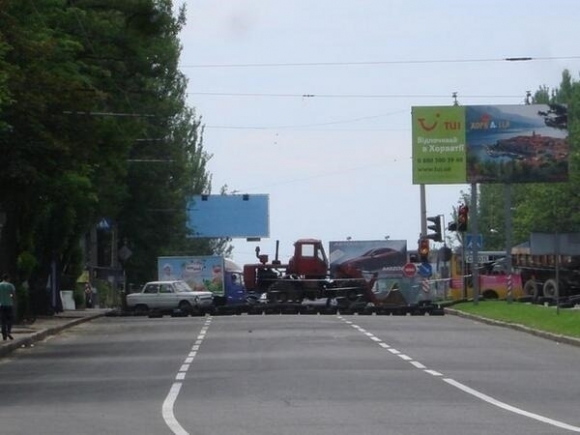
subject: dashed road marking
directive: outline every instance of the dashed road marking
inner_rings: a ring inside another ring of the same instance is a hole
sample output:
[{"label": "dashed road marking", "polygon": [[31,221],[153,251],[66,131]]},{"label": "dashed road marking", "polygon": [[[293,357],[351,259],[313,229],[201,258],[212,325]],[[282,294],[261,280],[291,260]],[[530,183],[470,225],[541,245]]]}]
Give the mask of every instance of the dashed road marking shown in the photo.
[{"label": "dashed road marking", "polygon": [[445,377],[443,374],[435,370],[429,369],[421,363],[393,348],[371,333],[367,332],[365,329],[346,319],[340,315],[336,316],[345,323],[358,330],[375,342],[381,347],[388,350],[391,353],[408,362],[416,368],[435,377],[439,377],[448,384],[487,403],[513,413],[527,417],[543,423],[574,432],[580,432],[580,427],[572,425],[537,414],[529,412],[508,404],[471,388],[450,378]]},{"label": "dashed road marking", "polygon": [[[175,417],[174,412],[174,405],[181,389],[182,383],[180,382],[174,382],[172,385],[170,390],[162,405],[162,415],[165,422],[174,435],[190,435],[180,424]],[[205,322],[191,350],[188,354],[175,377],[175,381],[180,381],[184,380],[192,362],[196,356],[211,323],[211,316]]]}]

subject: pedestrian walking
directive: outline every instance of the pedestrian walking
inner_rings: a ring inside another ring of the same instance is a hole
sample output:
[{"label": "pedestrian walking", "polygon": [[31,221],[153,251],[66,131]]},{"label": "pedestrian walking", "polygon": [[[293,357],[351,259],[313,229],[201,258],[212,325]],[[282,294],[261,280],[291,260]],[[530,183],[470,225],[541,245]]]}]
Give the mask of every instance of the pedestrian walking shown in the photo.
[{"label": "pedestrian walking", "polygon": [[13,336],[11,335],[13,320],[13,310],[15,294],[15,287],[9,280],[8,274],[3,274],[0,284],[0,306],[1,328],[2,336],[4,341],[8,339],[13,340]]},{"label": "pedestrian walking", "polygon": [[93,292],[91,284],[87,282],[84,289],[85,295],[85,304],[86,308],[92,308],[93,306]]}]

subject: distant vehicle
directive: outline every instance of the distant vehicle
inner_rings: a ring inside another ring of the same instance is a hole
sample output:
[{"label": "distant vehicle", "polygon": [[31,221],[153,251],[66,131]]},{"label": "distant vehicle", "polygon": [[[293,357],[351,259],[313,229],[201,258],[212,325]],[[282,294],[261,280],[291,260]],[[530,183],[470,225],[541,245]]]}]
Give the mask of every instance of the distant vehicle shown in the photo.
[{"label": "distant vehicle", "polygon": [[187,315],[211,311],[213,307],[213,294],[208,291],[194,291],[185,281],[177,280],[172,281],[154,281],[146,283],[143,287],[140,292],[128,294],[126,300],[128,308],[138,314],[148,314],[152,313],[163,314],[171,314],[177,311],[182,314]]},{"label": "distant vehicle", "polygon": [[[504,299],[508,298],[509,292],[509,280],[506,273],[505,251],[479,251],[477,260],[479,283],[479,296],[485,299]],[[447,297],[453,300],[469,299],[473,299],[472,265],[473,263],[471,255],[467,255],[463,263],[461,253],[453,253],[450,262],[450,277],[449,288],[446,289]],[[511,273],[511,294],[513,298],[518,298],[524,295],[520,273]]]},{"label": "distant vehicle", "polygon": [[379,247],[371,249],[359,256],[344,261],[343,264],[365,271],[377,271],[384,267],[393,266],[397,266],[406,263],[406,253],[387,247]]},{"label": "distant vehicle", "polygon": [[214,297],[213,302],[215,307],[231,307],[245,305],[247,301],[243,278],[243,271],[241,267],[231,260],[222,256],[209,255],[207,256],[170,256],[158,257],[158,274],[157,279],[161,281],[168,280],[184,280],[194,291],[211,291]]},{"label": "distant vehicle", "polygon": [[573,304],[580,302],[580,243],[580,233],[563,233],[559,234],[531,233],[529,242],[523,245],[512,249],[512,261],[515,271],[520,273],[525,295],[535,301],[540,302],[559,301],[563,303],[565,298]]}]

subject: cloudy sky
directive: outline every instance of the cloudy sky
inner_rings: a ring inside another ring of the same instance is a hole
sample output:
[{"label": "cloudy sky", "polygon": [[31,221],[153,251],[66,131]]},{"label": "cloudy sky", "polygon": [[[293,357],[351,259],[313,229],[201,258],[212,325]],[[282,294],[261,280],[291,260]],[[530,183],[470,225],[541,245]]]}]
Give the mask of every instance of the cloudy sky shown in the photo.
[{"label": "cloudy sky", "polygon": [[[330,240],[382,240],[406,240],[410,249],[416,249],[420,228],[420,187],[412,184],[411,111],[412,106],[452,105],[454,92],[460,105],[495,104],[523,104],[527,91],[535,91],[541,86],[558,87],[563,69],[568,69],[577,80],[580,69],[580,9],[576,0],[489,0],[485,2],[447,0],[175,0],[175,5],[186,3],[188,23],[181,35],[183,49],[180,67],[189,79],[188,101],[205,123],[204,147],[212,156],[208,169],[213,175],[213,194],[226,184],[229,192],[270,195],[270,237],[259,242],[263,253],[274,253],[276,239],[280,241],[281,261],[290,257],[295,239],[306,237],[321,238],[327,247]],[[426,216],[442,214],[447,222],[468,185],[428,185],[426,189]],[[241,264],[253,261],[256,243],[237,238],[234,242],[234,260]],[[506,61],[516,57],[532,57],[531,61]]]}]

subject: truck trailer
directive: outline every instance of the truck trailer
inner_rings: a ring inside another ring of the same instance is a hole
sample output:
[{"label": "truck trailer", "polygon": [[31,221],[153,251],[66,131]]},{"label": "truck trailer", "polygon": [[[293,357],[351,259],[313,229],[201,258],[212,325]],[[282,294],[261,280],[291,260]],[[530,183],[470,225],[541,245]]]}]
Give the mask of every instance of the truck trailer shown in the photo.
[{"label": "truck trailer", "polygon": [[512,264],[514,268],[520,275],[522,280],[524,293],[533,300],[540,302],[558,299],[559,302],[580,303],[580,233],[553,234],[543,233],[532,233],[529,242],[512,248]]}]

